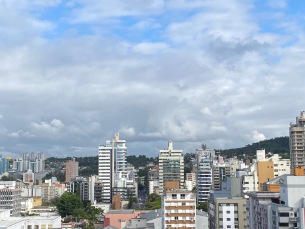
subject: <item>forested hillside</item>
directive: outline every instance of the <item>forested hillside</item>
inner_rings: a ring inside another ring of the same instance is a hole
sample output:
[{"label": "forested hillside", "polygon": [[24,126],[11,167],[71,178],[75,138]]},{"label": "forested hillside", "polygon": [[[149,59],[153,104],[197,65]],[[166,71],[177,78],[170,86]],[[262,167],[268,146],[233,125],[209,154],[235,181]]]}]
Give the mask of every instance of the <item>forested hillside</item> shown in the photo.
[{"label": "forested hillside", "polygon": [[282,155],[289,154],[289,137],[285,136],[286,137],[279,137],[270,139],[255,143],[249,144],[244,147],[231,149],[221,150],[219,150],[220,154],[223,155],[233,156],[234,155],[239,156],[243,154],[250,155],[255,155],[257,149],[265,149],[267,154],[267,152],[269,152]]}]

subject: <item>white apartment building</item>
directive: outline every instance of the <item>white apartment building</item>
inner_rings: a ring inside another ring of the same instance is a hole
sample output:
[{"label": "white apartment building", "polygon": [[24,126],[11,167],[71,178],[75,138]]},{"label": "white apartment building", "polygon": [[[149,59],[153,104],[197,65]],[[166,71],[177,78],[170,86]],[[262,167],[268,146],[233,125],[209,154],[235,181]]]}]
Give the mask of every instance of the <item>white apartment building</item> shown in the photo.
[{"label": "white apartment building", "polygon": [[[246,193],[250,191],[259,191],[261,183],[269,180],[262,181],[262,177],[261,179],[258,172],[260,170],[258,169],[265,170],[267,169],[260,165],[259,164],[258,162],[272,162],[271,164],[267,164],[267,168],[269,166],[271,167],[269,168],[273,170],[273,175],[269,177],[270,180],[276,177],[287,174],[290,174],[290,160],[288,159],[281,159],[281,158],[278,154],[274,154],[274,155],[268,158],[265,157],[265,150],[257,150],[256,155],[256,160],[247,170],[245,175],[243,175],[243,192],[245,197],[247,197]],[[262,175],[265,176],[265,174]]]},{"label": "white apartment building", "polygon": [[22,154],[22,158],[20,158],[20,157],[13,162],[13,169],[17,171],[24,172],[25,172],[30,169],[31,170],[35,173],[44,173],[45,167],[45,161],[44,154],[43,152],[36,154],[32,152],[31,154],[27,153],[28,152]]},{"label": "white apartment building", "polygon": [[167,181],[179,181],[179,187],[183,189],[184,183],[184,158],[182,154],[182,150],[174,150],[172,141],[168,141],[168,149],[166,150],[160,150],[159,161],[159,175],[160,195],[164,195],[165,183]]},{"label": "white apartment building", "polygon": [[[211,168],[212,158],[210,157],[210,153],[201,149],[197,150],[196,151],[196,159],[197,163],[196,176],[197,198],[196,196],[197,202],[197,204],[207,201],[209,197],[209,193],[212,186],[212,166]],[[215,156],[215,151],[214,154]]]},{"label": "white apartment building", "polygon": [[196,200],[192,193],[186,190],[180,189],[178,190],[168,190],[162,198],[162,229],[171,228],[185,228],[196,229]]},{"label": "white apartment building", "polygon": [[110,141],[106,141],[106,145],[102,146],[99,146],[99,157],[98,155],[99,161],[99,171],[98,178],[99,176],[99,181],[101,181],[102,190],[101,197],[102,202],[109,203],[111,203],[112,195],[111,190],[113,186],[114,178],[114,163],[112,163],[112,145]]},{"label": "white apartment building", "polygon": [[196,173],[192,172],[193,173],[186,173],[186,181],[190,181],[191,183],[191,187],[193,188],[191,188],[192,190],[195,186],[196,188]]},{"label": "white apartment building", "polygon": [[155,193],[159,194],[159,180],[152,180],[154,181],[150,181],[148,182],[149,188],[149,194]]},{"label": "white apartment building", "polygon": [[296,117],[296,124],[294,124],[290,123],[289,134],[290,146],[290,150],[291,168],[293,172],[293,168],[297,168],[303,166],[305,165],[304,160],[305,162],[305,153],[304,149],[305,143],[304,145],[305,137],[305,111],[300,112],[300,116]]},{"label": "white apartment building", "polygon": [[91,202],[92,206],[95,202],[95,194],[94,196],[95,190],[95,182],[99,181],[99,176],[93,175],[92,176],[88,178],[88,198]]},{"label": "white apartment building", "polygon": [[116,173],[121,173],[123,178],[127,177],[126,167],[127,161],[126,157],[127,153],[126,140],[119,140],[119,133],[115,133],[115,138],[110,141],[106,141],[106,145],[99,146],[99,179],[102,183],[102,201],[106,203],[111,203],[112,199],[112,190],[114,186],[114,181],[115,181],[114,177]]}]

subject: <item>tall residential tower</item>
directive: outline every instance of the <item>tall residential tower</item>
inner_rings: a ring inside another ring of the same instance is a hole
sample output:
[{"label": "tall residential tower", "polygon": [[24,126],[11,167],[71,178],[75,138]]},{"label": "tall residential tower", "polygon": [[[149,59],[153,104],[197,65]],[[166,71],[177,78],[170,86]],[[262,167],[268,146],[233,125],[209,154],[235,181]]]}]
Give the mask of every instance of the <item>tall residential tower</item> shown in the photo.
[{"label": "tall residential tower", "polygon": [[184,158],[182,154],[182,150],[174,150],[173,148],[173,144],[170,140],[168,143],[168,149],[166,150],[160,150],[159,161],[159,181],[160,195],[164,195],[164,190],[165,182],[168,181],[179,181],[179,187],[183,189],[184,181]]},{"label": "tall residential tower", "polygon": [[127,152],[126,141],[119,139],[119,133],[116,133],[114,139],[110,141],[108,140],[105,145],[99,147],[99,181],[101,181],[102,191],[102,202],[111,203],[112,199],[112,192],[114,185],[114,177],[115,173],[121,173],[123,178],[127,177],[126,167],[127,161],[126,156]]},{"label": "tall residential tower", "polygon": [[304,167],[305,155],[304,145],[305,135],[305,126],[304,128],[305,122],[305,111],[302,111],[300,115],[301,116],[296,117],[296,124],[294,124],[290,123],[289,133],[290,145],[290,152],[291,168],[293,172],[294,168]]}]

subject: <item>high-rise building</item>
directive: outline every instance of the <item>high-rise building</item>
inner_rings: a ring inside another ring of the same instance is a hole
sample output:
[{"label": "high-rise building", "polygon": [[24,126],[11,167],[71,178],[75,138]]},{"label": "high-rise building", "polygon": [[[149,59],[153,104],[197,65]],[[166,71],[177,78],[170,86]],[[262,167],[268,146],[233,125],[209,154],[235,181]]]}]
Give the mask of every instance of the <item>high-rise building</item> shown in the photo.
[{"label": "high-rise building", "polygon": [[[197,189],[196,194],[197,192],[197,204],[207,201],[209,197],[209,193],[212,185],[212,165],[211,167],[212,159],[211,155],[208,151],[200,149],[196,151],[196,160],[197,164],[196,175],[197,179],[196,177],[197,186],[196,184]],[[215,151],[211,154],[215,155]]]},{"label": "high-rise building", "polygon": [[110,141],[106,141],[106,145],[99,146],[99,180],[101,181],[102,191],[102,202],[108,203],[112,203],[112,190],[114,186],[114,177],[115,173],[121,173],[123,179],[127,177],[126,167],[127,161],[126,156],[127,152],[126,141],[119,139],[119,133],[116,133],[114,139]]},{"label": "high-rise building", "polygon": [[296,124],[294,124],[290,123],[289,133],[290,147],[290,152],[291,166],[292,172],[294,168],[299,168],[297,167],[305,166],[305,148],[304,150],[305,144],[304,140],[305,138],[305,111],[300,112],[300,116],[296,117]]},{"label": "high-rise building", "polygon": [[79,166],[79,162],[75,161],[75,158],[72,158],[74,159],[68,161],[67,163],[66,161],[66,182],[69,182],[71,180],[75,180],[78,175]]},{"label": "high-rise building", "polygon": [[8,173],[9,169],[9,160],[7,158],[3,158],[1,154],[0,156],[0,175],[5,174],[3,173]]},{"label": "high-rise building", "polygon": [[166,150],[160,150],[159,161],[159,175],[160,195],[164,195],[165,183],[167,181],[179,181],[179,187],[183,189],[184,183],[184,158],[182,154],[182,150],[174,150],[172,141],[168,141],[168,149]]},{"label": "high-rise building", "polygon": [[33,171],[35,173],[44,173],[45,167],[45,161],[44,154],[43,152],[36,154],[32,152],[31,154],[27,153],[27,152],[22,154],[22,158],[20,158],[16,159],[13,163],[13,169],[19,172],[25,172],[29,170]]}]

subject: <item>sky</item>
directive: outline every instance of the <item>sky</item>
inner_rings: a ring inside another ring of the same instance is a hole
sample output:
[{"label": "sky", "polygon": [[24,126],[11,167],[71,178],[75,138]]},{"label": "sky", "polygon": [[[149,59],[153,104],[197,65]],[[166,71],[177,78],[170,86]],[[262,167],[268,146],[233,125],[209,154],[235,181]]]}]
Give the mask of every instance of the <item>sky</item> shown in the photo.
[{"label": "sky", "polygon": [[0,154],[15,158],[26,152],[44,152],[46,157],[93,156],[98,155],[98,146],[114,138],[116,131],[127,143],[128,155],[144,155],[156,157],[161,149],[167,148],[167,141],[172,140],[175,149],[183,149],[184,153],[194,152],[204,142],[208,148],[221,149],[241,147],[261,140],[288,135],[289,124],[305,109],[305,27],[305,1],[296,0],[112,0],[0,0]]}]

